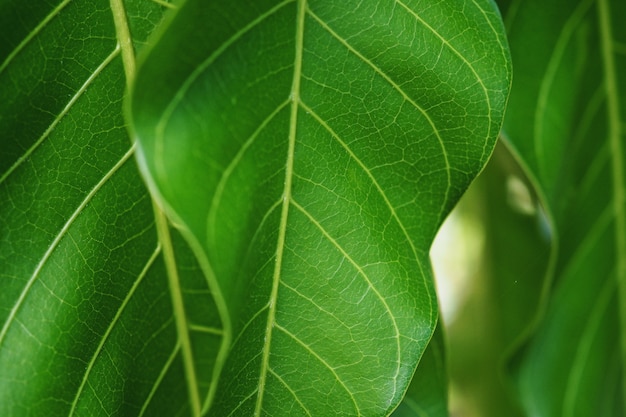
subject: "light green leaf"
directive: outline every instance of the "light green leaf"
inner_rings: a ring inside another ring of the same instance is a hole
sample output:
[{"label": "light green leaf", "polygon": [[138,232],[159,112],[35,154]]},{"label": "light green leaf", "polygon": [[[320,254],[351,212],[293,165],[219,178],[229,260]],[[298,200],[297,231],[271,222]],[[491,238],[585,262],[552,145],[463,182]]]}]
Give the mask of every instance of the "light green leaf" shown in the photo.
[{"label": "light green leaf", "polygon": [[527,166],[546,207],[553,232],[552,267],[548,278],[553,283],[545,317],[525,352],[519,371],[520,391],[529,414],[535,416],[617,416],[625,413],[623,372],[626,356],[626,238],[624,122],[626,118],[626,70],[624,49],[626,30],[621,19],[625,12],[624,2],[605,0],[560,1],[546,2],[526,0],[509,4],[506,18],[516,74],[505,125],[506,135]]},{"label": "light green leaf", "polygon": [[[152,203],[137,170],[121,110],[126,81],[121,58],[125,46],[112,12],[127,20],[136,49],[145,43],[166,8],[149,0],[120,2],[74,0],[51,2],[4,1],[0,6],[0,145],[0,416],[33,416],[190,415],[190,391],[181,349],[184,331],[177,331],[176,323],[182,315],[188,322],[187,336],[197,348],[194,354],[197,397],[208,392],[215,354],[220,342],[220,324],[205,280],[196,261],[180,237],[174,234],[171,240],[157,239]],[[177,287],[186,311],[174,310],[163,257],[164,252],[176,254]]]},{"label": "light green leaf", "polygon": [[434,330],[438,314],[427,253],[438,226],[490,156],[500,127],[510,79],[510,63],[497,12],[490,1],[453,2],[385,1],[256,1],[245,4],[188,0],[141,65],[129,105],[141,169],[153,193],[190,242],[209,281],[226,330],[211,391],[205,405],[216,415],[387,415],[399,404]]}]

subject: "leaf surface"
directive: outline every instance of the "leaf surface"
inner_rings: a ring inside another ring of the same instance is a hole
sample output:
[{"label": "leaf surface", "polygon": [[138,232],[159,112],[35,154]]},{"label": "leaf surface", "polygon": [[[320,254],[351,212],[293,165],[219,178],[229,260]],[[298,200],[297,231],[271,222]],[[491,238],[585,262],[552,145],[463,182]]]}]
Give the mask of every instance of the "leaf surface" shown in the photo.
[{"label": "leaf surface", "polygon": [[626,117],[624,102],[626,92],[624,43],[626,32],[618,17],[625,13],[623,1],[558,1],[548,3],[529,0],[509,4],[506,21],[516,73],[504,130],[511,143],[527,167],[542,198],[551,224],[553,237],[552,266],[548,275],[552,289],[545,316],[525,351],[518,371],[520,391],[529,414],[540,416],[615,416],[624,414],[624,390],[623,373],[625,356],[626,241],[624,121]]},{"label": "leaf surface", "polygon": [[398,407],[390,416],[394,417],[448,417],[448,374],[446,368],[444,338],[441,322],[440,321],[422,357],[404,398]]},{"label": "leaf surface", "polygon": [[[122,114],[122,100],[127,80],[122,66],[123,44],[140,49],[162,17],[166,7],[151,1],[73,1],[47,2],[4,1],[0,7],[0,138],[2,150],[0,154],[0,416],[78,415],[93,416],[128,415],[191,415],[190,386],[195,385],[199,396],[208,392],[213,361],[220,341],[220,324],[205,280],[193,256],[180,236],[174,234],[170,241],[157,238],[153,204],[134,163],[134,154]],[[195,346],[193,367],[198,379],[191,385],[181,346],[184,332]],[[178,286],[169,281],[162,253],[175,253]],[[127,20],[129,37],[122,38],[113,17],[114,11]],[[172,308],[173,288],[182,294],[184,309]],[[176,331],[180,315],[189,322],[188,330]]]},{"label": "leaf surface", "polygon": [[347,1],[259,1],[249,4],[186,2],[140,67],[130,104],[131,121],[138,145],[139,164],[152,192],[191,244],[210,283],[225,329],[224,344],[218,360],[219,380],[211,410],[217,415],[387,415],[399,404],[436,326],[437,308],[427,253],[438,226],[491,154],[503,114],[510,78],[510,63],[497,12],[491,2]]}]

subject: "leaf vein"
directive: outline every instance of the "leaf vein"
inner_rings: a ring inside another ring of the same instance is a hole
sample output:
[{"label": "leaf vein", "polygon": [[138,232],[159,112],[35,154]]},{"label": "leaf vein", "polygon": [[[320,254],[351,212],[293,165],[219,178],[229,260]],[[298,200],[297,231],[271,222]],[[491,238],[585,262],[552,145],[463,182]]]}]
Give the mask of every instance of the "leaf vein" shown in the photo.
[{"label": "leaf vein", "polygon": [[257,387],[248,395],[241,400],[237,406],[225,417],[229,417],[233,416],[236,411],[247,401],[255,395],[258,391],[258,387]]},{"label": "leaf vein", "polygon": [[[238,343],[240,339],[247,329],[263,312],[267,310],[269,306],[266,304],[260,309],[242,326],[241,330],[232,342],[231,347],[231,349]],[[270,260],[272,259],[271,257]]]},{"label": "leaf vein", "polygon": [[27,295],[30,291],[42,270],[52,254],[73,223],[88,203],[101,188],[119,169],[132,155],[134,151],[134,144],[126,153],[103,177],[92,189],[82,201],[63,226],[50,245],[42,257],[10,312],[0,332],[0,346],[1,346],[12,322],[15,318],[19,309],[23,303]]},{"label": "leaf vein", "polygon": [[269,370],[270,374],[274,376],[292,395],[296,401],[305,412],[308,416],[312,417],[311,413],[309,411],[301,401],[294,390],[288,385],[286,381],[282,378],[270,367]]},{"label": "leaf vein", "polygon": [[270,297],[263,350],[263,359],[260,371],[259,388],[254,415],[258,417],[261,411],[265,386],[265,382],[269,363],[270,350],[277,306],[278,285],[280,281],[288,218],[292,189],[294,157],[297,128],[298,104],[300,97],[300,86],[302,70],[304,27],[306,0],[298,0],[295,36],[295,50],[293,80],[290,97],[291,101],[291,108],[287,156],[285,164],[285,180],[282,201],[282,208],[277,243],[276,260]]},{"label": "leaf vein", "polygon": [[246,152],[252,145],[260,134],[281,110],[282,110],[291,102],[287,100],[280,105],[262,121],[256,130],[252,134],[243,144],[229,164],[223,172],[215,189],[209,210],[207,230],[213,236],[216,229],[217,219],[217,210],[227,183],[234,170],[238,165]]},{"label": "leaf vein", "polygon": [[0,177],[0,184],[6,180],[16,169],[30,157],[33,153],[49,136],[58,124],[71,109],[78,100],[100,73],[109,65],[120,52],[120,48],[118,44],[116,47],[103,61],[87,79],[70,99],[65,106],[48,127],[39,139]]},{"label": "leaf vein", "polygon": [[119,307],[116,313],[101,339],[86,368],[81,383],[78,388],[69,413],[70,416],[74,414],[79,399],[86,383],[90,375],[94,365],[111,333],[119,321],[123,311],[134,294],[139,285],[158,256],[161,252],[161,245],[158,244],[130,289],[128,293]]},{"label": "leaf vein", "polygon": [[176,343],[170,355],[166,361],[153,385],[144,402],[137,417],[143,416],[157,390],[170,368],[180,349],[180,343]]},{"label": "leaf vein", "polygon": [[321,363],[331,372],[341,386],[346,392],[351,399],[353,403],[356,413],[356,415],[361,416],[361,412],[355,399],[351,391],[350,391],[331,365],[314,351],[314,350],[295,335],[288,330],[277,323],[274,324],[276,328],[284,333],[301,346],[317,359]]},{"label": "leaf vein", "polygon": [[534,141],[535,155],[538,161],[540,173],[545,175],[545,163],[549,164],[553,163],[552,159],[545,160],[544,149],[544,144],[548,142],[544,137],[543,133],[545,121],[544,117],[547,109],[549,96],[568,43],[575,30],[581,22],[585,14],[592,4],[592,0],[587,0],[579,5],[568,19],[560,33],[555,46],[544,75],[541,82],[535,110]]},{"label": "leaf vein", "polygon": [[72,0],[64,0],[47,15],[20,43],[7,57],[0,67],[0,74],[4,71],[9,64],[29,42],[37,36],[45,26],[61,12]]},{"label": "leaf vein", "polygon": [[394,333],[395,333],[394,338],[396,342],[396,366],[395,373],[393,377],[394,385],[394,391],[392,397],[395,397],[397,386],[397,380],[400,372],[401,358],[400,331],[395,316],[392,312],[386,300],[374,285],[372,281],[358,263],[353,260],[350,256],[341,246],[306,209],[299,204],[292,198],[290,203],[308,218],[310,222],[318,228],[323,235],[342,255],[346,259],[350,262],[364,280],[380,301],[391,321]]},{"label": "leaf vein", "polygon": [[240,38],[288,4],[297,0],[285,0],[262,14],[235,33],[218,47],[212,54],[196,67],[196,69],[189,75],[176,93],[166,107],[156,127],[155,149],[161,150],[158,159],[164,159],[163,150],[163,144],[164,131],[173,112],[183,100],[187,92],[198,77],[223,53]]},{"label": "leaf vein", "polygon": [[194,417],[200,416],[202,407],[199,395],[198,377],[196,373],[195,362],[189,332],[189,324],[184,305],[184,300],[181,289],[181,285],[174,252],[173,243],[170,235],[168,222],[163,213],[156,205],[154,208],[158,239],[163,248],[163,255],[171,298],[173,313],[175,318],[178,340],[181,345],[181,348],[190,404]]},{"label": "leaf vein", "polygon": [[430,126],[437,139],[438,144],[441,149],[447,176],[447,180],[446,189],[444,197],[444,202],[440,210],[439,218],[443,218],[443,211],[449,198],[449,193],[451,186],[451,169],[446,148],[440,133],[433,120],[425,109],[420,106],[389,76],[380,68],[354,48],[348,42],[335,32],[323,21],[308,8],[307,12],[311,16],[329,33],[347,48],[351,52],[368,65],[378,74],[384,79],[403,97],[405,101],[409,103],[422,114]]},{"label": "leaf vein", "polygon": [[338,317],[336,315],[322,307],[311,298],[302,293],[295,288],[287,284],[284,281],[280,283],[286,288],[294,293],[299,297],[306,300],[314,306],[321,312],[333,318],[344,327],[348,330],[350,330],[350,326],[349,326]]},{"label": "leaf vein", "polygon": [[356,155],[334,130],[311,108],[301,101],[300,103],[304,110],[310,114],[345,150],[348,154],[359,166],[370,179],[387,206],[392,216],[402,231],[410,246],[416,262],[420,271],[421,278],[428,296],[429,304],[429,323],[434,321],[432,314],[433,309],[432,302],[433,296],[430,291],[430,288],[426,281],[423,265],[418,255],[418,251],[405,226],[398,216],[397,212],[384,191],[372,173],[368,168]]},{"label": "leaf vein", "polygon": [[[466,67],[470,70],[481,88],[485,97],[485,101],[487,105],[488,112],[487,116],[489,121],[487,134],[485,139],[485,143],[483,146],[483,158],[486,144],[491,134],[491,121],[492,117],[491,112],[492,112],[491,103],[487,88],[484,82],[470,61],[462,54],[443,36],[433,27],[420,17],[415,11],[410,8],[401,0],[395,0],[397,4],[404,8],[408,12],[420,23],[435,35],[442,43],[448,49],[461,60]],[[479,7],[479,8],[484,16],[484,10]],[[489,19],[486,20],[490,23]]]}]

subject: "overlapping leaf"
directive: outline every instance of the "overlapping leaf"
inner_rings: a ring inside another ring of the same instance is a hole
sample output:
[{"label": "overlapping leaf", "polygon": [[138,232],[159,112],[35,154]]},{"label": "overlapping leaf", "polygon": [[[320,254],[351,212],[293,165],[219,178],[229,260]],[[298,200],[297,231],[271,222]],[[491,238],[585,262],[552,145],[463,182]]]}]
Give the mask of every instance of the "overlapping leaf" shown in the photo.
[{"label": "overlapping leaf", "polygon": [[385,415],[396,407],[433,332],[437,313],[427,252],[439,224],[489,157],[499,130],[509,83],[509,61],[496,10],[491,2],[347,1],[257,1],[245,4],[190,0],[184,5],[141,66],[132,96],[131,114],[141,168],[153,192],[192,245],[212,286],[225,328],[225,344],[217,363],[223,367],[211,411],[218,415]]}]

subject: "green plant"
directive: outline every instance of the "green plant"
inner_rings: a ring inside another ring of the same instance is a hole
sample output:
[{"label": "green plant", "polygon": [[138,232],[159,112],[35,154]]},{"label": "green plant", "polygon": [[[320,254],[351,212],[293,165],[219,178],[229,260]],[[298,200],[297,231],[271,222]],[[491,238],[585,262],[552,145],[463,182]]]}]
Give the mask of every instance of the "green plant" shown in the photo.
[{"label": "green plant", "polygon": [[[428,254],[439,226],[490,158],[504,120],[503,135],[519,160],[546,215],[513,213],[504,202],[503,174],[490,166],[482,178],[492,292],[491,309],[502,329],[485,344],[502,355],[528,415],[624,415],[622,364],[626,362],[626,337],[619,300],[626,300],[626,221],[623,172],[624,88],[619,79],[625,56],[626,34],[612,18],[625,10],[617,1],[501,1],[516,75],[505,119],[504,113],[511,84],[511,61],[505,28],[493,1],[277,1],[225,2],[190,0],[173,5],[162,0],[60,0],[55,3],[7,1],[0,3],[0,324],[0,415],[50,415],[286,415],[447,416],[447,380],[443,339]],[[545,217],[550,239],[535,225]]]}]

